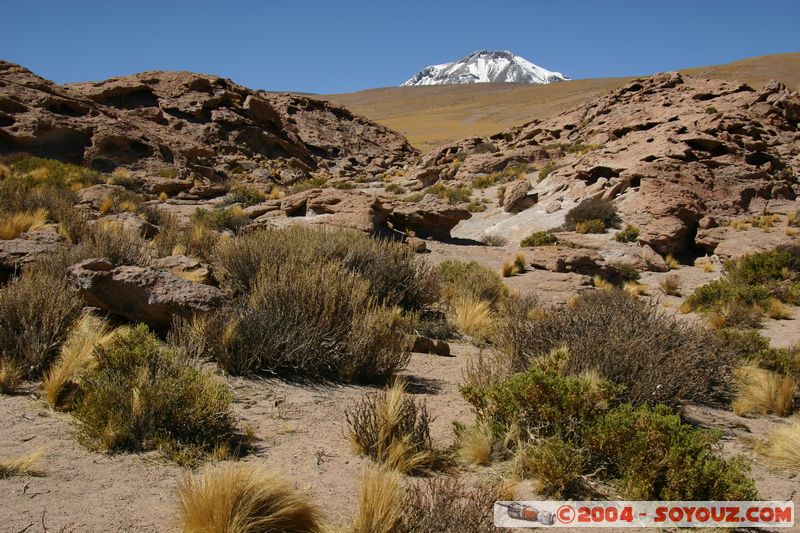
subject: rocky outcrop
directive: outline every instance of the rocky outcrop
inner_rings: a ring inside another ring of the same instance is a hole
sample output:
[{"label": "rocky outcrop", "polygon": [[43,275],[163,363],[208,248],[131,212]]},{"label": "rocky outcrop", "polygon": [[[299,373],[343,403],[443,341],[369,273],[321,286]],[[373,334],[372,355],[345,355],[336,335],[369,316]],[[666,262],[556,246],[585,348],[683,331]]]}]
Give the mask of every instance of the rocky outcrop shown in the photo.
[{"label": "rocky outcrop", "polygon": [[526,254],[528,262],[533,268],[562,273],[568,272],[589,275],[599,274],[602,270],[603,257],[598,252],[587,249],[556,246],[541,246],[532,249]]},{"label": "rocky outcrop", "polygon": [[197,182],[217,182],[242,172],[284,184],[318,173],[336,176],[376,175],[414,163],[419,155],[401,135],[334,104],[299,95],[269,93],[251,90],[224,78],[186,72],[149,72],[97,82],[56,85],[11,62],[0,61],[0,152],[20,151],[81,164],[106,172],[122,166],[148,173],[147,188],[150,192],[173,194],[190,189]]},{"label": "rocky outcrop", "polygon": [[416,335],[411,351],[417,353],[433,354],[443,356],[451,356],[449,343],[442,340],[434,339],[420,335]]},{"label": "rocky outcrop", "polygon": [[[423,237],[449,237],[451,229],[461,221],[471,217],[471,213],[465,209],[447,204],[437,198],[429,195],[419,202],[405,202],[377,196],[356,190],[322,189],[311,189],[283,198],[279,208],[289,217],[302,217],[303,222],[307,223],[349,227],[370,233],[379,233],[385,230],[392,230],[404,233],[412,232]],[[280,220],[273,218],[269,221],[276,225],[283,225]]]},{"label": "rocky outcrop", "polygon": [[706,217],[727,218],[763,208],[765,202],[795,198],[798,191],[796,177],[800,172],[800,131],[798,127],[800,95],[773,81],[759,91],[741,83],[681,76],[675,72],[636,80],[597,99],[545,121],[537,120],[485,138],[471,138],[441,147],[427,155],[411,173],[428,185],[442,179],[468,183],[481,174],[497,172],[524,164],[544,178],[530,191],[547,210],[593,197],[615,201],[625,220],[641,227],[640,241],[662,254],[681,252],[692,246],[701,220]]},{"label": "rocky outcrop", "polygon": [[207,312],[219,307],[225,300],[224,294],[215,287],[186,280],[168,271],[148,267],[128,266],[115,267],[106,259],[89,259],[68,268],[68,275],[86,304],[93,306],[134,321],[144,322],[155,328],[167,328],[175,316],[190,317],[199,312]]},{"label": "rocky outcrop", "polygon": [[503,199],[503,209],[508,212],[515,212],[523,210],[531,206],[535,201],[535,197],[528,194],[531,188],[529,180],[526,178],[516,182],[507,187]]},{"label": "rocky outcrop", "polygon": [[14,273],[20,270],[24,264],[34,260],[38,255],[54,251],[65,242],[65,238],[54,231],[28,231],[14,239],[0,240],[0,281],[4,280]]}]

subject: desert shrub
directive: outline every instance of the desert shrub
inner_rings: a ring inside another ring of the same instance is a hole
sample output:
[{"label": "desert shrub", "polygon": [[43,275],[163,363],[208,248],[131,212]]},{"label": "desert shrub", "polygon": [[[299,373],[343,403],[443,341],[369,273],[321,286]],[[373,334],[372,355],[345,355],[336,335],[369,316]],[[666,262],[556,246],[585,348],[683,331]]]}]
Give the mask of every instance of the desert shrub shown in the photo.
[{"label": "desert shrub", "polygon": [[14,173],[31,179],[38,184],[64,188],[80,188],[102,183],[106,180],[101,173],[82,166],[66,163],[51,159],[47,159],[23,154],[15,154],[3,159],[3,163],[9,166]]},{"label": "desert shrub", "polygon": [[559,239],[552,233],[548,231],[537,231],[528,236],[520,242],[520,246],[525,247],[549,246],[559,244]]},{"label": "desert shrub", "polygon": [[[602,233],[608,227],[614,227],[619,221],[617,210],[611,201],[606,200],[589,198],[574,207],[567,213],[565,221],[565,230],[575,231],[578,223],[584,223],[589,221],[602,221],[603,225]],[[592,222],[593,226],[598,224],[596,222]]]},{"label": "desert shrub", "polygon": [[241,183],[236,183],[230,190],[224,199],[224,205],[240,204],[246,206],[254,205],[265,201],[266,195],[261,191],[251,186]]},{"label": "desert shrub", "polygon": [[720,435],[701,430],[681,422],[680,417],[663,405],[652,407],[645,405],[637,407],[626,404],[599,417],[587,433],[584,442],[592,457],[592,463],[605,468],[608,476],[619,479],[618,484],[624,496],[631,499],[692,500],[748,500],[756,498],[756,488],[749,475],[749,469],[741,458],[722,459],[712,447]]},{"label": "desert shrub", "polygon": [[7,394],[14,394],[22,383],[24,376],[24,372],[20,363],[10,358],[4,357],[0,357],[0,393]]},{"label": "desert shrub", "polygon": [[550,161],[544,165],[539,171],[538,175],[539,181],[546,179],[552,172],[558,168],[558,165],[554,161]]},{"label": "desert shrub", "polygon": [[[320,379],[366,380],[390,376],[408,363],[413,320],[394,309],[378,306],[369,293],[369,283],[337,263],[325,263],[310,268],[307,263],[292,261],[276,269],[264,268],[256,278],[252,291],[209,318],[204,328],[183,328],[178,345],[202,346],[205,351],[202,355],[211,355],[226,371],[237,374],[264,372]],[[197,333],[204,337],[202,343],[190,339]]]},{"label": "desert shrub", "polygon": [[598,234],[605,233],[606,229],[606,224],[603,220],[599,219],[591,219],[586,221],[578,222],[576,225],[574,231],[580,234]]},{"label": "desert shrub", "polygon": [[4,479],[15,476],[42,476],[45,474],[39,469],[38,465],[44,452],[40,449],[19,457],[11,459],[0,459],[0,479]]},{"label": "desert shrub", "polygon": [[796,422],[780,428],[771,433],[765,445],[761,446],[759,451],[773,462],[775,465],[800,474],[800,422]]},{"label": "desert shrub", "polygon": [[637,241],[640,231],[639,227],[631,224],[629,224],[622,230],[617,232],[614,236],[616,241],[621,242],[633,242]]},{"label": "desert shrub", "polygon": [[663,294],[670,296],[681,296],[680,284],[680,280],[676,275],[672,274],[662,278],[659,283],[659,287]]},{"label": "desert shrub", "polygon": [[585,424],[609,408],[619,394],[620,389],[606,382],[597,385],[582,377],[576,376],[563,376],[557,373],[533,367],[527,371],[514,374],[504,381],[484,389],[466,385],[461,388],[462,395],[474,408],[480,419],[490,423],[496,435],[503,435],[513,429],[519,429],[525,434],[531,434],[538,437],[561,436],[580,433]]},{"label": "desert shrub", "polygon": [[474,261],[464,262],[449,260],[439,264],[439,272],[441,277],[443,298],[447,303],[454,303],[458,298],[468,297],[485,301],[494,306],[500,303],[508,294],[508,290],[499,275],[491,269]]},{"label": "desert shrub", "polygon": [[435,308],[428,308],[420,311],[416,325],[416,330],[417,334],[433,339],[444,340],[450,340],[459,337],[458,328],[448,319],[447,315],[443,310]]},{"label": "desert shrub", "polygon": [[640,271],[632,264],[618,261],[610,263],[610,265],[614,277],[623,282],[628,281],[635,281],[640,279]]},{"label": "desert shrub", "polygon": [[572,373],[595,370],[605,379],[627,387],[626,398],[633,402],[676,404],[679,400],[706,401],[727,396],[736,353],[710,331],[668,315],[654,303],[632,298],[621,290],[587,292],[577,298],[571,306],[533,314],[503,313],[495,328],[494,342],[517,371],[526,369],[531,362],[560,346],[566,346],[571,354],[566,368]]},{"label": "desert shrub", "polygon": [[547,496],[561,499],[579,497],[585,490],[585,482],[583,477],[586,467],[587,459],[585,451],[559,437],[552,437],[532,443],[525,444],[518,449],[513,458],[512,467],[514,474],[523,479],[534,479],[537,493]]},{"label": "desert shrub", "polygon": [[322,188],[327,187],[327,179],[323,177],[313,177],[297,182],[290,186],[288,190],[288,194],[290,195],[316,188]]},{"label": "desert shrub", "polygon": [[67,336],[72,325],[80,315],[82,304],[66,280],[36,268],[27,268],[22,275],[14,279],[4,287],[0,287],[0,360],[5,360],[10,367],[16,367],[24,377],[39,377],[49,367]]},{"label": "desert shrub", "polygon": [[221,243],[215,251],[213,262],[220,267],[223,286],[235,292],[243,293],[249,291],[256,274],[262,269],[276,269],[288,261],[304,262],[309,265],[327,262],[335,262],[369,282],[369,291],[384,305],[398,305],[408,310],[420,309],[436,301],[439,294],[438,276],[430,265],[418,257],[411,248],[400,243],[377,240],[357,231],[343,229],[323,230],[297,226],[281,230],[267,230],[244,235]]},{"label": "desert shrub", "polygon": [[128,170],[118,166],[111,174],[107,181],[109,184],[123,187],[128,190],[136,192],[141,191],[144,185],[144,180],[141,176],[132,173]]},{"label": "desert shrub", "polygon": [[481,241],[488,246],[499,247],[505,246],[509,242],[506,238],[501,235],[497,234],[488,233],[481,236]]},{"label": "desert shrub", "polygon": [[114,191],[103,199],[100,204],[99,209],[102,214],[121,213],[126,212],[138,214],[142,206],[144,199],[142,195],[125,189]]},{"label": "desert shrub", "polygon": [[464,186],[449,187],[440,181],[424,190],[424,193],[428,194],[432,194],[453,204],[465,203],[470,201],[472,193],[472,189],[468,187]]},{"label": "desert shrub", "polygon": [[137,234],[127,230],[120,225],[99,222],[95,224],[84,236],[77,248],[72,253],[74,262],[90,258],[105,258],[115,265],[126,265],[147,266],[152,260],[147,242]]},{"label": "desert shrub", "polygon": [[429,427],[431,420],[424,403],[419,403],[406,393],[404,383],[397,379],[391,387],[379,393],[363,395],[356,403],[346,409],[345,413],[351,442],[356,453],[370,457],[377,462],[404,473],[429,469],[437,461],[437,453],[433,448]]},{"label": "desert shrub", "polygon": [[324,531],[321,513],[312,503],[309,497],[296,489],[293,484],[273,472],[251,463],[209,465],[197,472],[189,474],[179,483],[177,491],[178,513],[178,523],[183,533],[205,533],[214,532],[237,533],[258,533],[272,531],[292,533],[320,533]]},{"label": "desert shrub", "polygon": [[399,531],[410,533],[436,533],[448,531],[457,531],[461,533],[484,533],[497,530],[494,526],[493,505],[500,498],[501,488],[499,483],[495,482],[484,483],[474,487],[470,487],[458,478],[448,477],[440,477],[422,480],[407,487],[403,505],[404,510]]},{"label": "desert shrub", "polygon": [[195,367],[173,350],[167,348],[143,325],[137,325],[126,334],[117,336],[94,351],[97,367],[84,378],[81,398],[74,411],[80,441],[91,449],[114,452],[128,451],[135,452],[158,449],[179,462],[192,463],[222,447],[228,447],[235,437],[235,424],[231,408],[232,396],[227,386],[213,376]]},{"label": "desert shrub", "polygon": [[749,306],[757,305],[767,309],[773,299],[792,304],[800,304],[800,246],[782,246],[773,250],[746,255],[739,259],[727,262],[725,266],[725,277],[700,287],[685,301],[688,309],[701,311],[718,310],[722,305],[733,302]]},{"label": "desert shrub", "polygon": [[781,417],[789,416],[792,412],[796,384],[793,378],[784,376],[780,374],[751,365],[746,365],[737,369],[734,375],[737,392],[736,397],[732,404],[734,412],[740,416],[774,414]]},{"label": "desert shrub", "polygon": [[209,210],[202,208],[197,209],[192,215],[191,219],[194,224],[210,229],[218,231],[229,231],[236,233],[246,225],[250,223],[250,219],[241,208],[235,206],[233,207],[215,207]]}]

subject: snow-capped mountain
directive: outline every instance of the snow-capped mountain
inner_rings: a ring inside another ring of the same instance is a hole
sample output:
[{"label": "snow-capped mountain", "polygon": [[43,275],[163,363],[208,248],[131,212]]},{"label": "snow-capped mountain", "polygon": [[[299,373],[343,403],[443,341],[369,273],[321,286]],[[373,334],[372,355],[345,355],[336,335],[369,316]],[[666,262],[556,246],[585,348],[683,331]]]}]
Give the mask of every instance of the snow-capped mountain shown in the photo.
[{"label": "snow-capped mountain", "polygon": [[428,66],[400,85],[411,86],[457,84],[495,82],[542,84],[568,80],[563,74],[544,69],[509,51],[495,51],[481,50],[473,53],[457,61],[444,64]]}]

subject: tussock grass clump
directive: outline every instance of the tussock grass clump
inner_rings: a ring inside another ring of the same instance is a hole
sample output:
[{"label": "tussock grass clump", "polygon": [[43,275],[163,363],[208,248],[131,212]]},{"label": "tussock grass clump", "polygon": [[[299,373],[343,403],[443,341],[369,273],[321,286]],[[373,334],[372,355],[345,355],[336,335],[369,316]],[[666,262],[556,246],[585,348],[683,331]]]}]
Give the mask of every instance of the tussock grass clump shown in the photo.
[{"label": "tussock grass clump", "polygon": [[499,247],[505,246],[509,242],[506,238],[498,234],[486,233],[481,237],[481,241],[488,246]]},{"label": "tussock grass clump", "polygon": [[43,451],[40,449],[20,457],[12,459],[0,459],[0,479],[3,479],[15,476],[32,476],[37,477],[45,475],[39,468],[38,465],[43,455]]},{"label": "tussock grass clump", "polygon": [[359,500],[358,511],[351,529],[352,533],[394,533],[398,531],[404,510],[404,502],[405,490],[401,474],[394,470],[381,466],[368,466],[364,472],[359,489]]},{"label": "tussock grass clump", "polygon": [[28,211],[13,213],[6,213],[0,212],[0,240],[6,240],[15,238],[24,232],[39,229],[47,223],[48,217],[48,212],[44,209],[38,209],[32,212]]},{"label": "tussock grass clump", "polygon": [[507,261],[503,263],[501,269],[501,273],[503,277],[510,277],[516,274],[514,264],[511,262]]},{"label": "tussock grass clump", "polygon": [[559,244],[559,240],[552,232],[546,231],[537,231],[524,238],[520,243],[520,246],[525,247],[552,246]]},{"label": "tussock grass clump", "polygon": [[188,475],[180,482],[177,493],[179,526],[184,533],[207,533],[211,532],[240,533],[258,533],[270,531],[278,531],[290,533],[320,533],[324,531],[321,514],[306,495],[298,491],[287,481],[275,473],[252,463],[208,465],[198,472]]},{"label": "tussock grass clump", "polygon": [[671,254],[666,254],[668,255],[664,258],[666,266],[669,268],[667,269],[673,270],[679,268],[680,264],[676,258]]},{"label": "tussock grass clump", "polygon": [[21,384],[24,376],[23,370],[20,366],[20,364],[8,358],[1,357],[0,360],[0,393],[7,394],[11,394],[15,393]]},{"label": "tussock grass clump", "polygon": [[519,252],[515,257],[513,263],[514,268],[517,273],[524,273],[526,270],[527,261],[525,255]]},{"label": "tussock grass clump", "polygon": [[771,460],[777,466],[796,472],[800,473],[800,422],[796,422],[788,426],[780,428],[775,431],[770,435],[766,444],[759,449],[760,452]]},{"label": "tussock grass clump", "polygon": [[471,337],[477,340],[486,340],[490,335],[494,324],[493,313],[490,303],[470,296],[464,296],[455,300],[452,306],[452,320],[458,330]]},{"label": "tussock grass clump", "polygon": [[502,302],[508,295],[508,290],[501,278],[495,271],[474,261],[464,262],[449,260],[439,264],[439,271],[442,283],[442,297],[446,303],[451,304],[463,297],[472,297],[473,299],[486,301],[493,307]]},{"label": "tussock grass clump", "polygon": [[622,290],[590,291],[578,297],[571,306],[526,315],[522,313],[504,313],[497,322],[493,340],[516,371],[524,370],[533,362],[557,347],[566,346],[570,354],[566,367],[569,373],[577,374],[594,369],[605,379],[627,387],[626,398],[635,403],[664,403],[674,405],[681,400],[704,401],[727,397],[735,358],[734,350],[712,332],[670,316],[653,303],[632,298]]},{"label": "tussock grass clump", "polygon": [[774,414],[783,417],[789,416],[792,412],[796,387],[794,379],[751,365],[747,365],[737,369],[734,375],[738,394],[732,404],[734,412],[740,416]]},{"label": "tussock grass clump", "polygon": [[599,220],[602,224],[602,229],[598,232],[603,233],[607,227],[614,227],[619,223],[619,219],[616,207],[609,200],[595,199],[586,199],[572,209],[567,213],[564,226],[566,230],[572,231],[576,231],[576,226],[580,223],[585,223],[591,221],[590,227],[596,228],[600,228]]},{"label": "tussock grass clump", "polygon": [[640,231],[639,227],[635,225],[629,224],[623,229],[617,232],[614,236],[616,241],[625,243],[636,242],[638,238]]},{"label": "tussock grass clump", "polygon": [[276,269],[290,261],[314,265],[327,262],[337,262],[347,270],[357,274],[370,282],[370,291],[382,303],[389,306],[399,305],[408,310],[420,309],[436,301],[439,295],[438,278],[435,271],[425,262],[418,258],[411,248],[400,243],[377,240],[355,230],[342,229],[324,230],[299,226],[280,230],[268,230],[256,232],[222,242],[215,251],[213,263],[220,268],[223,286],[235,292],[244,293],[249,291],[258,272],[263,269]]},{"label": "tussock grass clump", "polygon": [[73,323],[79,318],[82,304],[65,279],[53,276],[32,267],[0,289],[0,360],[6,361],[5,365],[18,368],[24,377],[37,377],[47,370],[57,354]]},{"label": "tussock grass clump", "polygon": [[623,283],[623,290],[631,296],[636,297],[647,294],[647,286],[638,282],[634,281],[627,281]]},{"label": "tussock grass clump", "polygon": [[777,320],[784,320],[792,318],[792,313],[790,309],[777,298],[773,298],[768,301],[767,314],[770,318]]},{"label": "tussock grass clump", "polygon": [[406,385],[400,380],[396,380],[391,387],[377,394],[367,394],[345,411],[351,442],[355,453],[368,456],[379,463],[403,473],[427,470],[433,467],[439,456],[433,448],[429,427],[431,420],[424,403],[418,403],[411,397],[406,394]]},{"label": "tussock grass clump", "polygon": [[253,187],[243,183],[235,183],[225,197],[224,200],[225,205],[240,204],[246,207],[260,203],[266,200],[266,194],[263,192]]},{"label": "tussock grass clump", "polygon": [[459,457],[467,464],[482,465],[487,465],[491,462],[496,442],[496,438],[492,429],[488,424],[482,421],[478,421],[475,425],[469,426],[455,425],[458,453]]},{"label": "tussock grass clump", "polygon": [[97,367],[83,378],[81,397],[74,411],[80,441],[91,449],[112,452],[137,452],[158,449],[178,462],[191,464],[220,448],[227,447],[235,437],[235,423],[230,407],[233,398],[227,386],[213,376],[193,366],[175,351],[167,348],[143,325],[138,325],[125,334],[117,336],[94,350]]},{"label": "tussock grass clump", "polygon": [[316,379],[362,381],[391,376],[406,365],[410,357],[414,316],[403,314],[403,310],[379,306],[371,295],[368,281],[347,270],[339,263],[324,263],[311,268],[306,264],[292,260],[279,268],[262,270],[255,280],[251,291],[220,311],[202,319],[202,327],[189,327],[185,324],[176,329],[176,343],[195,355],[212,357],[228,372],[238,374],[262,372]]},{"label": "tussock grass clump", "polygon": [[595,274],[592,278],[592,282],[595,287],[599,289],[608,291],[616,289],[615,285],[598,274]]},{"label": "tussock grass clump", "polygon": [[427,194],[432,194],[446,201],[451,204],[457,204],[466,203],[471,200],[472,190],[470,187],[463,186],[449,187],[442,182],[438,182],[423,191]]},{"label": "tussock grass clump", "polygon": [[679,297],[681,294],[680,281],[677,275],[673,274],[663,277],[659,283],[659,287],[663,294],[670,296],[674,296]]},{"label": "tussock grass clump", "polygon": [[95,347],[107,342],[113,337],[106,322],[100,318],[86,313],[76,323],[61,348],[61,353],[45,375],[42,384],[45,400],[51,408],[69,410],[77,398],[82,378],[95,367],[96,361],[93,355]]}]

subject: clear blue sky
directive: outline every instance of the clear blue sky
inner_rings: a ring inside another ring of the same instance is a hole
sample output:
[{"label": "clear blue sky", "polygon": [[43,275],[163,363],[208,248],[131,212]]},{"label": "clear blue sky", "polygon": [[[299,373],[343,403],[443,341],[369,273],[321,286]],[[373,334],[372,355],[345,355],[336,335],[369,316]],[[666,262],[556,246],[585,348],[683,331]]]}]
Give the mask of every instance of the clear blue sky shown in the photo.
[{"label": "clear blue sky", "polygon": [[577,78],[647,74],[677,68],[722,63],[757,55],[800,51],[800,0],[774,1],[758,0],[586,1],[401,1],[210,1],[131,0],[125,1],[5,0],[0,8],[0,58],[19,63],[47,78],[60,82],[92,80],[156,69],[182,69],[221,75],[253,88],[328,93],[397,85],[426,65],[456,59],[478,49],[508,49],[544,67]]}]

